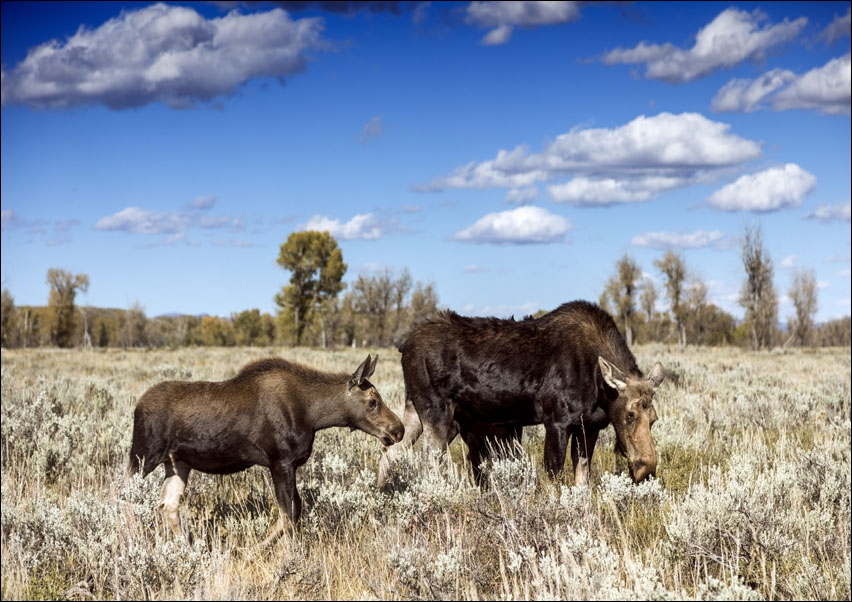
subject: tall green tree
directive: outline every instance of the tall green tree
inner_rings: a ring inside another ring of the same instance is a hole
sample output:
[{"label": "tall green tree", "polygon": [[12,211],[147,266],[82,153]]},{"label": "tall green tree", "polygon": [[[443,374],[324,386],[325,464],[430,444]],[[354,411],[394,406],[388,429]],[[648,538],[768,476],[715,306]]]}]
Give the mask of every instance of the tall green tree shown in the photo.
[{"label": "tall green tree", "polygon": [[641,268],[627,253],[616,262],[616,273],[608,281],[600,299],[601,305],[607,308],[616,315],[618,320],[622,325],[625,338],[628,345],[633,345],[633,318],[636,308],[637,295],[642,274]]},{"label": "tall green tree", "polygon": [[47,283],[50,287],[48,305],[51,343],[60,347],[71,347],[74,343],[74,339],[76,316],[75,299],[78,292],[87,292],[89,284],[89,276],[83,273],[74,275],[62,269],[50,268],[47,275]]},{"label": "tall green tree", "polygon": [[282,268],[291,272],[290,283],[275,296],[275,302],[281,309],[281,314],[293,325],[296,345],[301,345],[305,328],[316,313],[322,324],[323,347],[327,347],[327,337],[325,319],[325,308],[329,300],[334,299],[345,286],[342,280],[347,268],[337,241],[327,232],[303,231],[292,233],[281,246],[277,262]]},{"label": "tall green tree", "polygon": [[746,228],[741,249],[741,255],[746,275],[738,302],[745,310],[745,320],[751,335],[753,349],[760,349],[771,345],[777,331],[778,301],[773,282],[773,266],[771,258],[763,243],[762,229],[759,225]]},{"label": "tall green tree", "polygon": [[687,269],[684,258],[679,254],[669,249],[661,260],[655,260],[654,264],[661,272],[665,280],[665,286],[666,292],[677,328],[679,345],[686,346],[686,326],[688,310],[688,305],[686,301],[686,287]]}]

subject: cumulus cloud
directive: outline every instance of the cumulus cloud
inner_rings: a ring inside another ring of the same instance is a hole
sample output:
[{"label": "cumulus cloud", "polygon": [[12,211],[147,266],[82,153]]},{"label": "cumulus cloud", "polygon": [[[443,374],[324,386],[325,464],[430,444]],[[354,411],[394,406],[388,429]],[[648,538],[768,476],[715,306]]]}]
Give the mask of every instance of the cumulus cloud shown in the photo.
[{"label": "cumulus cloud", "polygon": [[777,110],[802,109],[813,109],[825,114],[849,114],[852,106],[852,56],[848,52],[845,56],[834,59],[825,65],[811,70],[800,76],[786,70],[775,69],[754,80],[742,79],[734,79],[721,88],[711,103],[714,111],[737,111],[748,112],[767,107]]},{"label": "cumulus cloud", "polygon": [[423,190],[442,190],[446,188],[506,188],[517,190],[533,187],[538,183],[572,175],[573,179],[567,182],[550,184],[547,189],[553,200],[581,206],[595,206],[647,201],[662,192],[705,180],[715,173],[757,158],[762,154],[758,143],[733,135],[728,124],[712,121],[697,113],[670,114],[662,113],[653,117],[640,116],[625,125],[615,128],[573,129],[545,145],[541,152],[533,153],[524,145],[509,151],[500,149],[495,159],[481,162],[472,162],[418,189]]},{"label": "cumulus cloud", "polygon": [[699,230],[689,233],[655,232],[644,233],[633,237],[630,245],[658,249],[668,249],[677,248],[681,249],[690,248],[699,248],[718,244],[722,242],[725,237],[723,233],[717,230],[708,232],[703,230]]},{"label": "cumulus cloud", "polygon": [[728,8],[697,33],[694,46],[686,51],[669,43],[659,45],[642,42],[633,49],[615,49],[604,54],[601,60],[607,64],[646,64],[645,76],[649,79],[657,79],[672,83],[681,83],[705,76],[721,68],[728,68],[747,60],[762,60],[767,50],[794,39],[807,23],[807,19],[803,17],[791,22],[787,18],[780,24],[760,26],[760,22],[767,18],[759,9],[750,13],[736,8]]},{"label": "cumulus cloud", "polygon": [[560,216],[553,214],[542,208],[531,206],[525,206],[512,210],[487,214],[470,227],[458,232],[453,236],[454,240],[465,242],[507,245],[522,244],[543,244],[563,241],[566,234],[571,228],[570,221]]},{"label": "cumulus cloud", "polygon": [[485,45],[500,45],[509,42],[514,26],[534,27],[570,22],[580,18],[579,3],[567,1],[474,1],[467,6],[466,23],[482,28],[493,28],[480,41]]},{"label": "cumulus cloud", "polygon": [[836,221],[850,223],[850,216],[852,216],[852,203],[848,202],[844,204],[833,205],[823,204],[819,205],[814,211],[805,216],[806,219],[815,219],[827,223]]},{"label": "cumulus cloud", "polygon": [[343,240],[375,240],[380,238],[396,227],[392,224],[383,220],[374,214],[369,213],[365,214],[357,214],[347,222],[341,222],[340,220],[318,215],[311,218],[301,229],[306,230],[326,231],[336,238]]},{"label": "cumulus cloud", "polygon": [[708,199],[708,203],[715,208],[726,211],[739,211],[770,212],[800,205],[804,196],[812,191],[816,185],[816,177],[793,163],[789,163],[782,167],[774,167],[755,174],[741,176],[735,181],[714,192]]},{"label": "cumulus cloud", "polygon": [[315,18],[293,19],[282,9],[243,15],[234,11],[221,18],[206,19],[189,6],[155,4],[136,10],[125,11],[94,30],[83,26],[65,42],[52,40],[29,51],[25,59],[10,71],[2,73],[2,105],[17,103],[40,109],[57,109],[85,105],[104,105],[112,109],[124,109],[159,102],[175,108],[185,108],[234,93],[249,80],[262,77],[280,78],[298,73],[305,68],[307,51],[324,47],[320,36],[324,21]]},{"label": "cumulus cloud", "polygon": [[812,69],[800,77],[795,78],[790,84],[775,94],[772,100],[773,107],[777,110],[800,109],[814,109],[826,114],[849,114],[852,106],[852,54],[848,53],[844,56],[832,60],[823,67]]}]

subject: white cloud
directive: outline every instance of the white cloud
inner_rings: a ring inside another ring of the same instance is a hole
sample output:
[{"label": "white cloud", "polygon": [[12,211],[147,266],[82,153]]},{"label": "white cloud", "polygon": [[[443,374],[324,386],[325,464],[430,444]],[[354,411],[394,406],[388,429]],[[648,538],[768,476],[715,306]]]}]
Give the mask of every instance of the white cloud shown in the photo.
[{"label": "white cloud", "polygon": [[304,230],[327,231],[335,238],[343,240],[375,240],[387,234],[393,225],[385,223],[372,213],[358,214],[345,223],[325,216],[315,215],[300,229]]},{"label": "white cloud", "polygon": [[767,106],[778,111],[794,109],[813,109],[825,114],[849,114],[852,103],[852,55],[848,54],[832,60],[825,65],[798,76],[787,70],[775,69],[753,80],[743,79],[733,79],[721,88],[712,102],[712,109],[719,112],[730,111],[750,112]]},{"label": "white cloud", "polygon": [[670,114],[663,113],[650,117],[640,116],[617,128],[601,128],[575,129],[560,135],[537,153],[532,153],[523,145],[509,151],[500,149],[495,159],[481,162],[473,162],[456,169],[447,176],[434,180],[419,190],[442,190],[446,188],[471,188],[478,189],[499,188],[522,189],[534,186],[538,183],[570,175],[577,176],[567,183],[549,185],[548,190],[554,200],[581,205],[605,205],[648,200],[661,192],[704,180],[716,172],[759,157],[762,153],[759,144],[730,133],[730,125],[710,120],[697,113]]},{"label": "white cloud", "polygon": [[747,60],[762,60],[766,51],[795,38],[808,21],[803,17],[791,22],[785,18],[783,23],[759,27],[759,23],[767,18],[758,9],[750,13],[734,8],[728,8],[697,33],[694,46],[687,51],[668,43],[662,45],[642,43],[631,49],[617,49],[603,54],[602,61],[608,64],[646,64],[646,78],[658,79],[672,83],[681,83],[705,76],[721,68],[728,68]]},{"label": "white cloud", "polygon": [[770,212],[799,205],[805,195],[811,192],[816,186],[816,177],[791,162],[782,167],[774,167],[755,174],[741,176],[735,181],[714,192],[708,199],[708,203],[715,208],[726,211],[741,211]]},{"label": "white cloud", "polygon": [[198,197],[189,203],[190,211],[169,211],[161,212],[144,210],[136,206],[127,207],[115,214],[99,219],[93,227],[98,230],[109,231],[121,231],[129,233],[149,235],[171,235],[162,242],[169,244],[184,239],[187,230],[194,227],[210,230],[226,228],[237,231],[243,227],[240,219],[224,216],[207,216],[202,213],[213,205],[214,196]]},{"label": "white cloud", "polygon": [[468,5],[465,21],[473,26],[493,28],[481,41],[486,45],[500,45],[509,41],[514,26],[533,27],[570,22],[580,18],[579,6],[578,2],[561,1],[475,1]]},{"label": "white cloud", "polygon": [[560,242],[564,240],[565,235],[571,228],[570,221],[541,208],[532,206],[524,206],[513,210],[487,214],[470,227],[455,234],[452,239],[463,242],[501,244],[538,244]]},{"label": "white cloud", "polygon": [[806,219],[816,219],[825,223],[836,221],[850,223],[850,218],[852,215],[852,203],[848,202],[844,204],[833,205],[821,204],[813,211],[805,216]]},{"label": "white cloud", "polygon": [[796,255],[791,255],[786,257],[778,264],[781,269],[791,269],[796,266]]},{"label": "white cloud", "polygon": [[722,87],[712,101],[711,107],[714,111],[721,112],[735,111],[746,112],[752,112],[760,108],[763,100],[767,97],[795,79],[795,74],[791,71],[775,69],[753,80],[743,79],[733,79]]},{"label": "white cloud", "polygon": [[777,110],[802,109],[814,109],[826,114],[849,114],[852,106],[852,54],[848,53],[844,56],[832,60],[824,66],[813,69],[801,76],[796,78],[787,86],[775,94],[772,99],[773,108]]},{"label": "white cloud", "polygon": [[324,21],[314,18],[294,20],[282,9],[243,15],[234,11],[221,18],[206,19],[190,7],[156,4],[137,10],[127,10],[95,29],[82,27],[64,43],[52,40],[29,51],[25,59],[11,71],[2,73],[2,104],[19,103],[36,108],[58,109],[83,105],[104,105],[113,109],[124,109],[159,102],[178,109],[235,93],[239,87],[254,78],[289,76],[305,69],[305,52],[322,46],[320,35]]},{"label": "white cloud", "polygon": [[514,188],[508,191],[505,199],[507,203],[524,204],[532,203],[538,196],[538,188],[534,186],[523,188]]},{"label": "white cloud", "polygon": [[836,15],[834,20],[823,31],[819,36],[823,38],[830,44],[842,37],[849,36],[852,34],[852,8],[847,8],[845,15],[839,16]]},{"label": "white cloud", "polygon": [[361,135],[361,143],[364,144],[370,140],[378,137],[383,133],[384,129],[383,119],[381,115],[371,118],[364,126]]},{"label": "white cloud", "polygon": [[195,198],[189,202],[189,206],[191,209],[206,210],[211,208],[214,206],[216,199],[216,195],[203,195]]},{"label": "white cloud", "polygon": [[725,237],[723,233],[719,231],[715,231],[707,232],[703,230],[699,230],[689,233],[655,232],[644,233],[633,237],[630,245],[641,247],[645,247],[657,249],[688,248],[699,248],[718,244],[723,241]]},{"label": "white cloud", "polygon": [[184,232],[190,223],[190,218],[186,215],[174,211],[164,212],[147,211],[133,206],[128,207],[113,215],[102,218],[93,226],[98,230],[117,231],[144,234],[172,234]]}]

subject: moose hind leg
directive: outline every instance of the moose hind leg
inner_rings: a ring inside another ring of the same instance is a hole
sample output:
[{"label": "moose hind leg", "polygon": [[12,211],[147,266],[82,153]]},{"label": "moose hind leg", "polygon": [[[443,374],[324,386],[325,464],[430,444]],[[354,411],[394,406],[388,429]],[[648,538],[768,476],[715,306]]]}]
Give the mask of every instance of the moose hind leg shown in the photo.
[{"label": "moose hind leg", "polygon": [[166,473],[161,492],[161,506],[169,527],[176,536],[184,536],[180,525],[179,510],[180,500],[188,482],[188,478],[191,468],[186,464],[180,461],[174,462],[168,461],[164,463]]}]

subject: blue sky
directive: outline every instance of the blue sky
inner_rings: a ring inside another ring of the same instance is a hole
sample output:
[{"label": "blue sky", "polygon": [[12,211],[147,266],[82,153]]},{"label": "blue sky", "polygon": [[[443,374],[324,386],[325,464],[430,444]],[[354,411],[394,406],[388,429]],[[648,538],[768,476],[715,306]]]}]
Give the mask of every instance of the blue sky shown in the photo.
[{"label": "blue sky", "polygon": [[434,282],[443,306],[472,315],[521,316],[578,298],[597,300],[618,259],[628,252],[662,291],[661,276],[652,263],[670,249],[683,253],[688,268],[708,286],[709,300],[741,319],[736,299],[744,278],[739,242],[747,226],[760,224],[773,264],[782,320],[794,313],[787,296],[793,268],[813,269],[819,282],[819,321],[850,314],[850,3],[662,3],[482,2],[462,3],[378,2],[56,3],[2,2],[2,282],[19,304],[45,305],[49,267],[88,274],[92,285],[77,302],[125,309],[138,302],[150,317],[172,312],[226,316],[252,307],[275,313],[273,298],[290,276],[276,264],[279,247],[294,230],[327,229],[339,240],[351,283],[358,275],[407,268],[415,281]]}]

